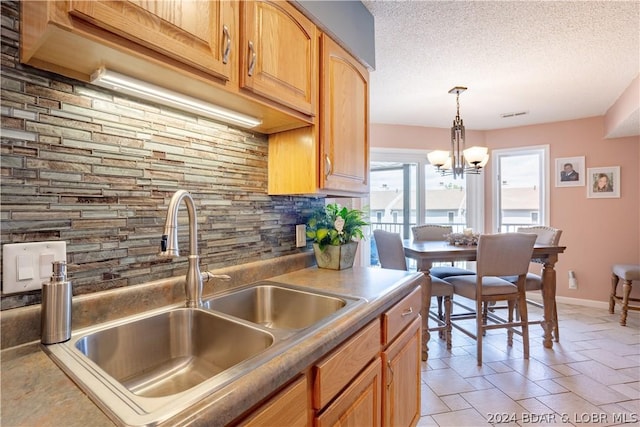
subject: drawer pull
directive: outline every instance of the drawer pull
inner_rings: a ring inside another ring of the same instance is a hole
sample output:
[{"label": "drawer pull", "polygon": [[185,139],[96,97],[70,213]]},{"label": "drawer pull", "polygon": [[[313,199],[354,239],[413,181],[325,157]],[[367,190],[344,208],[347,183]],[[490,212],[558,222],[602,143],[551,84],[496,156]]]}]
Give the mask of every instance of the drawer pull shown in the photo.
[{"label": "drawer pull", "polygon": [[409,307],[408,309],[404,311],[401,315],[403,317],[413,314],[413,312],[412,307]]}]

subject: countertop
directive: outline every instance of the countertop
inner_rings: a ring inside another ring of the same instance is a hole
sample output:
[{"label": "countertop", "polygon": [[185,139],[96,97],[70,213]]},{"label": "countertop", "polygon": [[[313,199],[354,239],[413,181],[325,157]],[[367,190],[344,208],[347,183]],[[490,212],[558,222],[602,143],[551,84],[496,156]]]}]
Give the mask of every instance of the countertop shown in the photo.
[{"label": "countertop", "polygon": [[[361,305],[320,329],[312,336],[239,379],[167,421],[162,425],[190,425],[201,426],[224,425],[235,419],[283,385],[410,292],[421,283],[422,274],[375,268],[355,268],[339,271],[321,269],[311,267],[272,277],[268,280],[365,298],[367,303]],[[41,349],[37,341],[19,347],[2,351],[2,371],[1,422],[3,426],[111,426],[115,425],[72,380],[67,377]]]}]

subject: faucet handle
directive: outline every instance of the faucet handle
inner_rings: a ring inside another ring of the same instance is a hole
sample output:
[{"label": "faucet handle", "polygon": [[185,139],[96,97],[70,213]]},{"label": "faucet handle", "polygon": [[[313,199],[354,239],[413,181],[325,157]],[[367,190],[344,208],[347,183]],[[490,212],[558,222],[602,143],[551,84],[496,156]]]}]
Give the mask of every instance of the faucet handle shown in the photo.
[{"label": "faucet handle", "polygon": [[209,271],[206,271],[201,273],[201,275],[203,282],[209,282],[210,280],[214,280],[214,279],[223,281],[227,281],[231,280],[231,277],[227,275],[219,274],[214,274]]}]

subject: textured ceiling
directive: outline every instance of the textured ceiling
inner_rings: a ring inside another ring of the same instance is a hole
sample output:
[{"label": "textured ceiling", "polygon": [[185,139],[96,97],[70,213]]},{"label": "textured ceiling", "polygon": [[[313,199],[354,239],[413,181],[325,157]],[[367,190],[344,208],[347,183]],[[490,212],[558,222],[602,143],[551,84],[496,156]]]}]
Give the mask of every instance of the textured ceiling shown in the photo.
[{"label": "textured ceiling", "polygon": [[[460,95],[460,114],[467,128],[479,130],[495,129],[604,115],[640,72],[640,1],[379,1],[363,0],[364,4],[375,17],[376,70],[371,73],[371,122],[436,127],[449,127],[455,115],[455,96],[447,92],[455,86],[467,86],[468,90]],[[503,119],[502,113],[528,112],[527,114]],[[626,126],[638,128],[639,124],[632,119]]]}]

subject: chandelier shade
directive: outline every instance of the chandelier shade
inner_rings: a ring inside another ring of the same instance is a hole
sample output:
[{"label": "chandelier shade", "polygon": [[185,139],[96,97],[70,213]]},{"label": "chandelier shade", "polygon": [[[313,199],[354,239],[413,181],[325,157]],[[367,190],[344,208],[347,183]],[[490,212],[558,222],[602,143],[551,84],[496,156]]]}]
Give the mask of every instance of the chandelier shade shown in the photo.
[{"label": "chandelier shade", "polygon": [[473,146],[465,149],[465,129],[463,121],[460,117],[459,95],[468,88],[457,85],[448,92],[456,95],[456,113],[451,130],[451,151],[435,150],[427,154],[429,162],[437,168],[441,175],[453,175],[454,179],[458,177],[463,177],[465,173],[470,174],[479,174],[481,170],[489,161],[488,147]]}]

